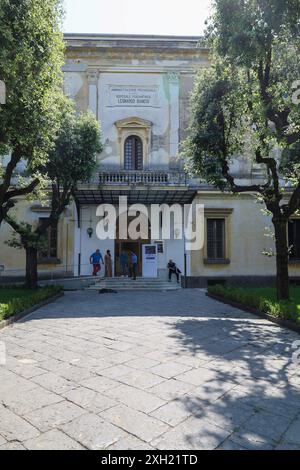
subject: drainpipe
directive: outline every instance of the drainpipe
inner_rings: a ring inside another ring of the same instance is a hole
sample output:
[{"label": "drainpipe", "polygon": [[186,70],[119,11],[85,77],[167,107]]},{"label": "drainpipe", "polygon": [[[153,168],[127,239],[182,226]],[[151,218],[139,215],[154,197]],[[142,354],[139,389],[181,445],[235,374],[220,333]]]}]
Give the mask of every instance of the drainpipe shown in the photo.
[{"label": "drainpipe", "polygon": [[182,216],[183,224],[183,232],[184,250],[184,287],[186,290],[187,286],[187,260],[186,245],[185,228],[185,216],[184,205],[183,207],[183,218]]},{"label": "drainpipe", "polygon": [[79,245],[78,262],[78,277],[82,276],[81,275],[81,246],[82,242],[81,238],[82,234],[81,214],[81,205],[79,205],[78,216],[78,228],[80,229],[79,234]]}]

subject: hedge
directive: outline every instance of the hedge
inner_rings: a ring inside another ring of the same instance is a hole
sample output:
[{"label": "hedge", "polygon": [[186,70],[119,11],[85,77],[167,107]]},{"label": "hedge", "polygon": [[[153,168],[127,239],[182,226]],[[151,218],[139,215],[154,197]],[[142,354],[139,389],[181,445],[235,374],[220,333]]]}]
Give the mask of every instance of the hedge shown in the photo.
[{"label": "hedge", "polygon": [[[46,286],[33,291],[29,290],[27,292],[24,290],[25,294],[21,296],[16,296],[9,300],[4,303],[1,303],[1,292],[3,288],[0,289],[0,319],[6,319],[11,316],[15,315],[29,308],[62,292],[63,288],[60,286]],[[5,292],[9,291],[13,297],[14,293],[14,287],[10,288],[5,288]],[[20,290],[19,287],[16,292]]]},{"label": "hedge", "polygon": [[287,301],[278,301],[276,298],[276,292],[275,288],[247,288],[218,285],[208,287],[208,293],[217,295],[229,300],[237,302],[247,307],[256,309],[264,313],[278,318],[300,322],[300,288],[291,288],[291,300]]}]

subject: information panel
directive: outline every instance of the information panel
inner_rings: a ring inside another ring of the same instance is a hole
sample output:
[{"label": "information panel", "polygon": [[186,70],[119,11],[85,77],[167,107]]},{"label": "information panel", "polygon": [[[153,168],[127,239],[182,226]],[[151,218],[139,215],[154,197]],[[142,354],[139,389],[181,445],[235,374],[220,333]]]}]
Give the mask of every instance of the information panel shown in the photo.
[{"label": "information panel", "polygon": [[143,245],[142,248],[142,273],[143,277],[153,277],[153,278],[157,277],[158,264],[157,259],[157,245],[155,244],[151,244],[147,245]]}]

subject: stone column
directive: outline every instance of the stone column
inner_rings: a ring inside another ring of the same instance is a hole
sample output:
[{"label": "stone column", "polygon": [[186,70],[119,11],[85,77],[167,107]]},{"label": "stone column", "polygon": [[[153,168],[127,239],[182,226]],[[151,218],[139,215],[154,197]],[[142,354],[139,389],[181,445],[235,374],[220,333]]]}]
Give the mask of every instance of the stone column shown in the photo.
[{"label": "stone column", "polygon": [[171,166],[178,154],[179,146],[179,101],[180,79],[180,73],[172,72],[168,74],[169,87],[170,99],[170,166]]},{"label": "stone column", "polygon": [[99,71],[94,69],[90,69],[87,71],[88,89],[88,109],[95,114],[95,115],[98,120],[98,85]]}]

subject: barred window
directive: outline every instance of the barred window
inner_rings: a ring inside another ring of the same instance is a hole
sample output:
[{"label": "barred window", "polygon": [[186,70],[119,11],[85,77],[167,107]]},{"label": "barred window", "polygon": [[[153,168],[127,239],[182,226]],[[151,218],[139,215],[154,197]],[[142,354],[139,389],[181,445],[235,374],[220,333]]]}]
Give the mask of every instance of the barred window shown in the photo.
[{"label": "barred window", "polygon": [[210,260],[216,260],[225,259],[225,219],[207,219],[207,258]]},{"label": "barred window", "polygon": [[124,146],[124,166],[125,170],[143,170],[143,144],[141,139],[137,136],[129,136],[126,140]]}]

